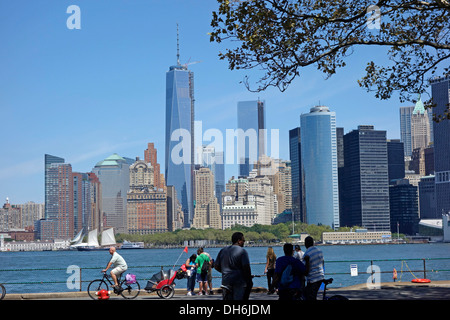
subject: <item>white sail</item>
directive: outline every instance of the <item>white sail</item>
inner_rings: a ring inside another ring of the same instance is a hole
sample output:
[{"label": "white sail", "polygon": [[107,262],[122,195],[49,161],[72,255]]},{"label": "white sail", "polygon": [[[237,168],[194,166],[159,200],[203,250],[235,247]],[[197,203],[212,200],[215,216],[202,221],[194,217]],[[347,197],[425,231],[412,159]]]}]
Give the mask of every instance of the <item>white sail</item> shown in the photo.
[{"label": "white sail", "polygon": [[91,246],[97,247],[99,246],[98,239],[98,234],[97,229],[93,229],[95,230],[90,231],[88,235],[88,244],[86,245]]},{"label": "white sail", "polygon": [[83,236],[82,237],[83,228],[75,237],[73,240],[70,241],[74,243],[74,245],[77,244],[81,243]]},{"label": "white sail", "polygon": [[102,246],[115,245],[116,243],[116,242],[113,229],[113,227],[102,232],[101,243]]}]

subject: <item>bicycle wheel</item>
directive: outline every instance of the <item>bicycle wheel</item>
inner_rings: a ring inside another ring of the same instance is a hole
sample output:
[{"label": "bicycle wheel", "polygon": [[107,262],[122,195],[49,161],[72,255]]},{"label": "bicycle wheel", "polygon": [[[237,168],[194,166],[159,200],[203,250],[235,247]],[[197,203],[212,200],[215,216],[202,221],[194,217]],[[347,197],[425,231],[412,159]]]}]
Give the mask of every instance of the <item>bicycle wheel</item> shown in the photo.
[{"label": "bicycle wheel", "polygon": [[136,282],[132,284],[128,284],[125,279],[121,284],[122,289],[123,287],[123,292],[122,290],[121,294],[125,299],[133,299],[137,297],[139,295],[140,291],[140,286],[138,282],[136,280]]},{"label": "bicycle wheel", "polygon": [[169,299],[173,297],[175,291],[173,287],[174,286],[169,285],[165,285],[160,289],[159,294],[160,297],[165,299]]},{"label": "bicycle wheel", "polygon": [[96,280],[91,281],[88,286],[87,290],[90,297],[95,300],[99,297],[95,294],[99,291],[103,289],[107,290],[108,292],[109,288],[108,285],[104,280],[100,279],[96,279]]},{"label": "bicycle wheel", "polygon": [[1,284],[0,285],[0,291],[1,289],[0,294],[0,300],[1,300],[5,297],[6,293],[6,291],[5,287]]}]

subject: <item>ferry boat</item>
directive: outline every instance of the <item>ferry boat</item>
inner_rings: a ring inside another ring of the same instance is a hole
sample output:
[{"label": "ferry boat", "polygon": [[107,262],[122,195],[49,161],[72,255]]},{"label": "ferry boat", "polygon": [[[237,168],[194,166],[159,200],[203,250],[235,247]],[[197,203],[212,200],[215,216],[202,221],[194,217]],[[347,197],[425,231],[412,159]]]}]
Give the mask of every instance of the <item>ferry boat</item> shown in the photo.
[{"label": "ferry boat", "polygon": [[122,249],[144,249],[144,242],[130,242],[126,240],[124,240],[122,245],[121,248]]}]

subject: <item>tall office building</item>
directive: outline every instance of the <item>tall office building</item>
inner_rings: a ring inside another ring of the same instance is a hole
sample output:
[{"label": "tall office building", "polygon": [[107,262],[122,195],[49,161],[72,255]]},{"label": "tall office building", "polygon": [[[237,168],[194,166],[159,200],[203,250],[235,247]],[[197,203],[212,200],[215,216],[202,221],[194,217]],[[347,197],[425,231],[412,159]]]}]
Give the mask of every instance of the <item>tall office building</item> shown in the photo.
[{"label": "tall office building", "polygon": [[424,107],[423,103],[420,98],[418,100],[415,105],[416,106],[400,107],[400,133],[401,141],[404,145],[404,156],[410,157],[414,149],[419,147],[424,148],[428,147],[428,144],[434,140],[433,119],[432,112],[428,112]]},{"label": "tall office building", "polygon": [[368,229],[371,231],[390,231],[389,185],[388,180],[388,160],[386,131],[378,130],[374,130],[374,126],[365,125],[344,135],[344,193],[343,197],[344,201],[344,211],[341,215],[341,226],[360,226]]},{"label": "tall office building", "polygon": [[48,210],[49,206],[48,205],[48,201],[50,189],[49,188],[48,171],[52,163],[64,163],[65,161],[63,158],[46,154],[45,153],[44,159],[45,179],[45,214],[44,218],[47,219],[49,215]]},{"label": "tall office building", "polygon": [[[436,212],[438,216],[449,213],[450,211],[450,126],[450,120],[446,119],[433,123],[434,137],[434,152],[435,176],[436,208]],[[439,115],[443,115],[448,111],[450,100],[450,77],[440,78],[431,81],[433,102],[436,106],[433,112]]]},{"label": "tall office building", "polygon": [[220,212],[220,206],[218,200],[215,195],[215,178],[210,168],[202,167],[194,171],[195,183],[195,213],[193,221],[193,227],[200,229],[208,228],[221,229],[222,227]]},{"label": "tall office building", "polygon": [[127,194],[127,232],[130,234],[147,234],[160,233],[168,231],[167,204],[167,196],[164,189],[154,189],[154,169],[151,164],[137,158],[135,163],[129,167],[130,190]]},{"label": "tall office building", "polygon": [[301,129],[301,157],[302,173],[304,176],[306,223],[311,224],[320,224],[327,225],[335,229],[339,228],[340,224],[339,219],[339,202],[338,179],[337,156],[336,123],[336,117],[334,112],[330,112],[329,108],[324,106],[318,106],[311,108],[310,113],[300,115]]},{"label": "tall office building", "polygon": [[46,212],[48,215],[46,219],[54,222],[54,234],[53,234],[47,238],[60,239],[71,239],[75,235],[76,229],[74,221],[74,200],[73,179],[72,168],[70,164],[62,163],[53,163],[46,169],[47,180],[46,178],[46,183],[48,190],[48,195],[46,205]]},{"label": "tall office building", "polygon": [[165,139],[165,174],[166,184],[174,186],[185,216],[184,220],[187,227],[192,221],[194,212],[193,205],[193,185],[194,155],[195,151],[194,140],[194,73],[188,70],[186,65],[181,65],[179,58],[179,51],[177,51],[177,64],[170,67],[166,75],[166,116]]},{"label": "tall office building", "polygon": [[239,176],[248,176],[253,167],[254,162],[258,161],[259,157],[266,153],[266,135],[265,112],[265,103],[262,101],[256,100],[258,101],[239,101],[237,107],[237,124],[238,132],[237,136],[238,142],[237,152],[239,164]]},{"label": "tall office building", "polygon": [[418,231],[419,219],[418,196],[417,187],[410,184],[407,179],[398,179],[393,181],[389,187],[390,208],[391,230],[392,234],[397,232],[409,235],[415,235]]},{"label": "tall office building", "polygon": [[393,139],[391,140],[387,140],[388,164],[388,177],[389,181],[397,179],[403,179],[405,176],[405,172],[404,149],[404,144],[397,139]]},{"label": "tall office building", "polygon": [[157,150],[154,145],[154,143],[148,143],[148,147],[144,152],[144,159],[146,163],[150,163],[153,168],[153,175],[154,187],[158,189],[164,189],[165,185],[165,181],[163,176],[160,171],[160,165],[157,160]]},{"label": "tall office building", "polygon": [[289,130],[289,152],[291,164],[291,183],[292,205],[292,212],[294,216],[293,219],[296,221],[306,222],[305,221],[303,206],[304,201],[303,200],[302,176],[301,163],[301,131],[299,127]]},{"label": "tall office building", "polygon": [[129,166],[134,163],[133,159],[122,157],[115,153],[114,154],[99,162],[95,166],[92,171],[99,179],[102,186],[102,207],[104,214],[103,220],[104,222],[103,228],[112,227],[114,228],[116,233],[126,233],[127,231],[126,209],[127,203],[127,194],[129,187]]}]

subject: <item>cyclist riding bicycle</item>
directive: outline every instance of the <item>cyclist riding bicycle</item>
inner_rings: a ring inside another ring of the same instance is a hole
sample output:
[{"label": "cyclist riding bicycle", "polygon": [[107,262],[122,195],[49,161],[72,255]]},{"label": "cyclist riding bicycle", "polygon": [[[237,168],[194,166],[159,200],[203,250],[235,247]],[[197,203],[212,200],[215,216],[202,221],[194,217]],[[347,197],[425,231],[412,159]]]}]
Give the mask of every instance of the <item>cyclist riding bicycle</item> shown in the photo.
[{"label": "cyclist riding bicycle", "polygon": [[109,252],[112,256],[112,257],[108,264],[106,268],[102,270],[102,272],[106,272],[112,265],[114,267],[113,268],[110,273],[112,278],[114,281],[114,290],[119,287],[118,282],[118,278],[121,274],[127,270],[127,264],[123,257],[116,252],[116,248],[114,247],[110,247]]}]

